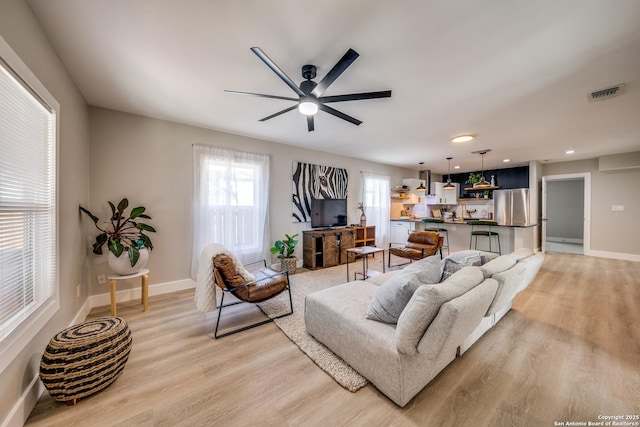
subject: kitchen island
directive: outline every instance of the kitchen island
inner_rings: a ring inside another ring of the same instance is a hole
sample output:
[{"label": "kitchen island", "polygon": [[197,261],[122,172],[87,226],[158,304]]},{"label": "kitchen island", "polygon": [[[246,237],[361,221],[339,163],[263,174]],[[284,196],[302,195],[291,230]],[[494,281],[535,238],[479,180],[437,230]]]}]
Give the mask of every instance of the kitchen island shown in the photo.
[{"label": "kitchen island", "polygon": [[[537,245],[536,233],[538,233],[538,224],[526,226],[507,226],[499,225],[491,229],[500,235],[501,253],[510,253],[516,250],[524,247],[536,249]],[[449,244],[451,253],[469,249],[471,226],[466,223],[467,220],[462,221],[458,220],[447,220],[443,223],[433,224],[429,223],[425,224],[418,220],[391,220],[392,230],[395,223],[406,222],[413,224],[413,229],[423,229],[437,226],[448,230]],[[488,250],[488,238],[478,238],[478,250]],[[493,237],[492,248],[495,251],[497,247],[496,239]],[[447,256],[446,249],[443,254]],[[476,218],[472,220],[480,220]]]}]

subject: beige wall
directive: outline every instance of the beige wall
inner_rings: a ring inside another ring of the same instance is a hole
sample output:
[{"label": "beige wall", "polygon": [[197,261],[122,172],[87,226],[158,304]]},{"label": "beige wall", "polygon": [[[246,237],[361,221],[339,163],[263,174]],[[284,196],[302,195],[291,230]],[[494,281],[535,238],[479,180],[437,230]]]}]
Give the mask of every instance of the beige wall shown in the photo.
[{"label": "beige wall", "polygon": [[[640,210],[640,198],[638,194],[637,185],[640,181],[640,169],[614,173],[603,173],[598,170],[598,159],[547,164],[543,166],[543,176],[589,172],[591,176],[591,251],[597,253],[631,255],[635,260],[640,254],[640,228],[637,224]],[[611,205],[624,205],[624,211],[620,212],[611,211]]]},{"label": "beige wall", "polygon": [[[284,237],[284,233],[293,234],[309,228],[309,223],[291,223],[292,163],[296,161],[347,168],[349,178],[348,199],[349,223],[356,223],[360,215],[356,205],[361,199],[361,171],[390,175],[392,186],[407,177],[417,177],[417,171],[404,169],[266,141],[109,110],[91,107],[90,111],[91,155],[91,196],[90,209],[102,219],[108,211],[107,199],[115,203],[126,195],[132,204],[145,206],[153,220],[148,222],[159,230],[151,236],[154,246],[148,265],[151,271],[150,285],[189,279],[192,235],[192,184],[193,178],[192,145],[197,143],[271,155],[270,174],[270,225],[272,240]],[[103,294],[109,291],[106,285],[97,285],[96,274],[109,274],[106,256],[92,256],[91,294]],[[137,286],[136,281],[117,285],[119,289]],[[297,256],[302,256],[301,245],[297,249]]]},{"label": "beige wall", "polygon": [[[87,202],[89,186],[88,108],[48,41],[26,1],[22,0],[1,0],[0,5],[0,34],[60,104],[58,191],[59,225],[59,249],[60,309],[47,325],[0,375],[0,424],[5,420],[15,404],[37,374],[41,356],[47,343],[53,335],[70,324],[88,295],[86,284],[88,274],[85,265],[85,249],[83,243],[83,235],[78,214],[78,204]],[[76,298],[76,287],[81,284],[81,298]]]}]

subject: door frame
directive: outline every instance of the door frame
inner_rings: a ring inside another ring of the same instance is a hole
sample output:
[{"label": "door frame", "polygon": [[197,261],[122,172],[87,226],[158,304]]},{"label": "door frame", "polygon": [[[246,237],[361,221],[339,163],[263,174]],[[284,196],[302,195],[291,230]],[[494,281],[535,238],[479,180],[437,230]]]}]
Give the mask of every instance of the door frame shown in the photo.
[{"label": "door frame", "polygon": [[541,249],[543,253],[546,251],[547,227],[546,228],[547,214],[547,182],[552,181],[560,181],[582,179],[584,184],[583,225],[583,251],[584,255],[589,255],[590,251],[591,243],[590,233],[591,227],[591,172],[562,174],[542,176],[542,188],[541,233]]}]

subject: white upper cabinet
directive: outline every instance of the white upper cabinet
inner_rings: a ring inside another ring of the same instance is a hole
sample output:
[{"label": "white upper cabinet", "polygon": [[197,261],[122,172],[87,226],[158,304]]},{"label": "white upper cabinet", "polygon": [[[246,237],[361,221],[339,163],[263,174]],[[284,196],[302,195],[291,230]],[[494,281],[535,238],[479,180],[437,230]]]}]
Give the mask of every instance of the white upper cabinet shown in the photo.
[{"label": "white upper cabinet", "polygon": [[431,193],[435,195],[435,204],[453,205],[458,203],[457,197],[458,193],[458,183],[452,183],[456,187],[452,189],[444,189],[443,187],[446,183],[438,182],[433,182],[431,185],[432,189]]}]

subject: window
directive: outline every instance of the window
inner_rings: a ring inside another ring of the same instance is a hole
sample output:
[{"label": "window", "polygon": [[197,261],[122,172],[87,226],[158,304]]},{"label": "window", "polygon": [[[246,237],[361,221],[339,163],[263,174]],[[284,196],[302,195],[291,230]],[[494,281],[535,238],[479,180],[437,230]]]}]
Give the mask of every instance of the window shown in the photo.
[{"label": "window", "polygon": [[376,225],[376,244],[380,247],[384,247],[388,244],[390,223],[390,177],[363,172],[363,201],[366,211],[367,225]]},{"label": "window", "polygon": [[200,254],[205,247],[213,243],[221,244],[236,255],[243,262],[251,262],[268,257],[268,226],[269,156],[260,154],[242,152],[229,149],[194,145],[194,243],[192,257],[192,277],[197,277],[197,267]]},{"label": "window", "polygon": [[56,142],[58,105],[4,41],[0,37],[0,361],[0,372],[6,367],[59,308],[57,271],[56,196]]}]

